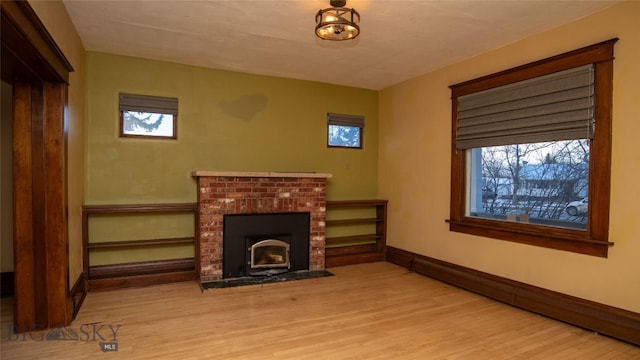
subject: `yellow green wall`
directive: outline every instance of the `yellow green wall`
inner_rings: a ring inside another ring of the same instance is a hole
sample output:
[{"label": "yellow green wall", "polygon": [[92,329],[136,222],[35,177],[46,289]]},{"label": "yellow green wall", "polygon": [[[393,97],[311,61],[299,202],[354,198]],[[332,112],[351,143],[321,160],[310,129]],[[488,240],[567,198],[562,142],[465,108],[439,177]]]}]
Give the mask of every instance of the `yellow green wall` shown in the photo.
[{"label": "yellow green wall", "polygon": [[28,1],[74,69],[69,78],[67,118],[67,159],[68,211],[69,263],[69,287],[73,286],[82,272],[82,256],[81,207],[84,202],[84,183],[85,171],[84,167],[85,145],[85,99],[86,91],[85,50],[79,37],[61,1]]},{"label": "yellow green wall", "polygon": [[[640,150],[637,139],[640,128],[637,109],[640,102],[640,27],[640,2],[624,2],[574,22],[385,89],[380,94],[379,195],[389,200],[388,242],[392,246],[500,276],[640,313],[640,207],[640,188],[637,184],[640,176]],[[451,232],[445,222],[449,215],[451,110],[450,85],[606,40],[615,37],[621,38],[615,46],[613,124],[613,142],[610,240],[615,242],[606,259]]]},{"label": "yellow green wall", "polygon": [[[327,198],[332,199],[369,199],[377,196],[378,152],[378,92],[374,91],[305,81],[246,74],[108,54],[87,52],[88,86],[86,200],[90,204],[195,202],[197,198],[196,183],[190,172],[194,170],[211,170],[320,172],[334,174],[328,181]],[[118,124],[118,96],[119,92],[174,97],[179,98],[178,140],[159,140],[120,138]],[[135,222],[122,219],[98,219],[91,226],[91,241],[126,240],[169,236],[189,236],[189,218],[176,221],[173,229],[158,229],[150,223],[141,229],[134,228]],[[327,148],[326,116],[328,112],[365,115],[363,150]],[[152,250],[138,257],[139,261],[170,257],[189,257],[190,248]],[[114,263],[128,255],[126,251],[92,255],[91,264]],[[127,234],[108,234],[110,226],[119,226],[132,230]]]}]

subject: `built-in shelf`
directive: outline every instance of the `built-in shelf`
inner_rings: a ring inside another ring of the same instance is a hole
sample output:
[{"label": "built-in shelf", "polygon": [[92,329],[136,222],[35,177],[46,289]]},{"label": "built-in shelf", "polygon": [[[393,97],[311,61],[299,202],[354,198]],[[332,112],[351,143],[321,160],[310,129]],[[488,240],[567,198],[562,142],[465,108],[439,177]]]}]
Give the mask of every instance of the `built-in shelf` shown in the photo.
[{"label": "built-in shelf", "polygon": [[194,279],[197,277],[193,258],[187,259],[171,259],[141,262],[91,266],[90,261],[89,251],[128,248],[147,248],[155,246],[168,245],[195,244],[195,237],[182,237],[153,239],[114,241],[91,242],[89,238],[89,217],[97,215],[122,214],[143,214],[194,213],[194,228],[197,229],[195,215],[198,210],[197,203],[170,203],[168,204],[122,204],[100,205],[86,205],[82,207],[83,267],[88,290],[104,290],[132,286],[137,286]]},{"label": "built-in shelf", "polygon": [[331,267],[368,262],[381,261],[385,259],[386,247],[386,234],[387,200],[342,200],[338,201],[327,201],[327,211],[341,208],[352,209],[375,209],[375,217],[350,218],[330,220],[326,220],[325,224],[327,228],[334,227],[345,227],[365,225],[371,224],[375,225],[375,232],[363,234],[327,237],[326,240],[325,261],[326,267]]}]

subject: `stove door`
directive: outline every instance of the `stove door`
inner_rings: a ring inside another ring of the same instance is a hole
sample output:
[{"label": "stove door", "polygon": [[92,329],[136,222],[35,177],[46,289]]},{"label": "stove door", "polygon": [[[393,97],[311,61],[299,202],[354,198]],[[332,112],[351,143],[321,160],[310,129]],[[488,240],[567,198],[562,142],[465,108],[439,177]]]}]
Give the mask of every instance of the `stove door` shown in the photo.
[{"label": "stove door", "polygon": [[290,265],[289,255],[290,253],[290,244],[281,240],[273,239],[267,239],[258,242],[251,246],[250,265],[251,269],[285,268],[289,269]]}]

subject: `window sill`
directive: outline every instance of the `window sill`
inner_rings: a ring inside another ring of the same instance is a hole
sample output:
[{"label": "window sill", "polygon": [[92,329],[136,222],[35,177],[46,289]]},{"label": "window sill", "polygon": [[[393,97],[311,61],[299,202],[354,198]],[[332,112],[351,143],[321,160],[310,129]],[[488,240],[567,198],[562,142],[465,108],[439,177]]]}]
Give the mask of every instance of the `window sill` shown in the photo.
[{"label": "window sill", "polygon": [[466,218],[462,221],[454,220],[446,220],[449,224],[450,231],[463,233],[491,238],[542,247],[607,258],[608,252],[608,248],[614,244],[612,242],[590,239],[575,234],[576,232],[571,230],[557,229],[553,229],[550,231],[549,227],[532,225],[530,226],[523,226],[522,224],[496,221],[479,220],[475,219]]}]

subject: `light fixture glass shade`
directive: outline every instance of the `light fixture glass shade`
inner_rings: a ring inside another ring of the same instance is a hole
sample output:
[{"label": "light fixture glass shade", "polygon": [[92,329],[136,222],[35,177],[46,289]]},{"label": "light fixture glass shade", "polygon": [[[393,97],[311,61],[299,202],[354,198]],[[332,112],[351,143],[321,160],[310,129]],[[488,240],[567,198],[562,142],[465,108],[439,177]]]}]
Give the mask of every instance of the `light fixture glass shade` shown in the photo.
[{"label": "light fixture glass shade", "polygon": [[359,28],[360,17],[359,13],[354,9],[342,7],[346,4],[346,1],[331,1],[332,8],[328,8],[319,10],[316,16],[316,25],[315,32],[318,37],[325,40],[332,40],[337,41],[353,39],[357,37],[360,33],[360,26]]}]

